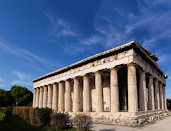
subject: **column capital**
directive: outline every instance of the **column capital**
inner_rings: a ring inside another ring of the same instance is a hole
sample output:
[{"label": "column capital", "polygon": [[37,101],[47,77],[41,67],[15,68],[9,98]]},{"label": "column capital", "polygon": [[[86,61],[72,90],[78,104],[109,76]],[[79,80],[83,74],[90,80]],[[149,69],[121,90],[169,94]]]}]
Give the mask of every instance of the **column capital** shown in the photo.
[{"label": "column capital", "polygon": [[109,70],[113,70],[113,69],[117,71],[119,70],[120,66],[114,66],[116,67],[109,68]]},{"label": "column capital", "polygon": [[132,63],[128,63],[127,66],[136,66],[138,65],[134,62],[130,62]]},{"label": "column capital", "polygon": [[53,85],[58,85],[58,83],[56,82],[54,82]]},{"label": "column capital", "polygon": [[83,75],[83,79],[85,77],[90,77],[92,75],[89,73],[85,73],[87,74]]},{"label": "column capital", "polygon": [[48,87],[52,87],[54,85],[52,84],[48,84]]},{"label": "column capital", "polygon": [[92,72],[94,75],[97,74],[102,74],[101,70],[99,70]]}]

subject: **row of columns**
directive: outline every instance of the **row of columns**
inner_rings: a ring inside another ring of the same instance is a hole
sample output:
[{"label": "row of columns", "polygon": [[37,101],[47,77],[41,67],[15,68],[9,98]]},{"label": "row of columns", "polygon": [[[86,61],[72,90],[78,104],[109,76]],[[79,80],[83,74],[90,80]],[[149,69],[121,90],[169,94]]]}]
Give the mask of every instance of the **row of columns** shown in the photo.
[{"label": "row of columns", "polygon": [[[149,76],[148,89],[148,101],[147,103],[146,84],[146,75],[145,71],[140,71],[139,92],[138,94],[137,71],[135,64],[129,64],[128,67],[128,111],[131,112],[137,112],[139,107],[140,111],[167,109],[166,102],[165,91],[165,87],[162,87],[162,84],[157,81],[157,78],[155,81],[155,87],[152,80],[155,79],[151,76]],[[34,90],[33,107],[46,108],[46,107],[51,108],[55,110],[60,111],[70,112],[72,109],[71,88],[71,84],[70,80],[66,80],[65,82],[62,82],[46,85],[39,88],[35,88]],[[111,108],[111,112],[119,112],[120,108],[119,93],[118,73],[118,68],[116,67],[110,69],[110,94]],[[102,76],[100,71],[98,71],[94,73],[95,77],[96,101],[96,112],[104,112],[103,97]],[[90,112],[90,79],[88,74],[87,74],[83,76],[83,112]],[[73,96],[73,111],[76,112],[80,112],[80,87],[79,78],[75,77],[73,80],[74,83],[73,86],[74,91]]]}]

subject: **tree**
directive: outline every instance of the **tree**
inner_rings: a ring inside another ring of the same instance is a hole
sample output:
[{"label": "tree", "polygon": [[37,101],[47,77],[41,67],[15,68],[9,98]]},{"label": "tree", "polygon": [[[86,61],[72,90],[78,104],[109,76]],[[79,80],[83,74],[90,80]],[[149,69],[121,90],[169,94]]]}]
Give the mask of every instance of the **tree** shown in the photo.
[{"label": "tree", "polygon": [[22,106],[24,106],[31,105],[33,97],[33,93],[26,88],[21,86],[15,86],[17,85],[13,86],[12,85],[10,92],[12,97],[13,96],[15,100],[15,105]]},{"label": "tree", "polygon": [[12,106],[14,102],[14,98],[11,96],[10,91],[6,91],[2,89],[0,89],[0,107],[3,107]]}]

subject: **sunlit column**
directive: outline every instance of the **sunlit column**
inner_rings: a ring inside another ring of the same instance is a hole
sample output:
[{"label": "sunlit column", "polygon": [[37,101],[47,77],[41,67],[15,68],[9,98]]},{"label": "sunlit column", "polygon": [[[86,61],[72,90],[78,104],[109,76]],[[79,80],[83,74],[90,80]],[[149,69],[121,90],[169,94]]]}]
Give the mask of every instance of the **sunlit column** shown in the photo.
[{"label": "sunlit column", "polygon": [[103,98],[103,93],[102,80],[102,76],[100,71],[96,71],[98,72],[95,72],[95,82],[96,96],[97,97],[96,102],[96,112],[103,112],[104,111]]},{"label": "sunlit column", "polygon": [[131,112],[137,112],[138,110],[138,104],[137,89],[137,82],[136,69],[135,65],[131,63],[131,64],[128,65],[128,111]]},{"label": "sunlit column", "polygon": [[70,112],[71,110],[71,85],[70,80],[66,80],[65,83],[65,112]]},{"label": "sunlit column", "polygon": [[44,88],[43,95],[43,108],[46,108],[47,106],[47,85],[46,85],[42,88]]},{"label": "sunlit column", "polygon": [[76,78],[78,77],[74,78],[74,94],[73,107],[73,111],[75,112],[79,112],[80,110],[80,95],[79,82],[78,78]]},{"label": "sunlit column", "polygon": [[110,92],[111,96],[111,112],[119,112],[120,105],[119,100],[119,92],[118,77],[117,70],[119,69],[116,68],[111,68],[110,71],[110,88],[111,92],[110,90],[111,94]]},{"label": "sunlit column", "polygon": [[88,75],[89,74],[87,74],[83,76],[83,112],[90,112],[90,79]]},{"label": "sunlit column", "polygon": [[34,88],[33,101],[33,107],[35,107],[36,97],[36,88]]},{"label": "sunlit column", "polygon": [[56,110],[57,112],[58,104],[58,87],[57,83],[54,83],[53,86],[53,94],[52,105],[52,109]]},{"label": "sunlit column", "polygon": [[40,89],[39,88],[35,89],[37,90],[36,93],[36,107],[39,107],[39,95]]},{"label": "sunlit column", "polygon": [[43,106],[43,87],[41,85],[40,90],[39,103],[39,108],[42,108]]},{"label": "sunlit column", "polygon": [[47,106],[48,108],[52,108],[52,89],[53,85],[49,84],[48,87],[48,99]]},{"label": "sunlit column", "polygon": [[63,82],[59,82],[59,92],[58,96],[59,94],[58,107],[58,111],[59,111],[63,112],[64,110],[64,83]]}]

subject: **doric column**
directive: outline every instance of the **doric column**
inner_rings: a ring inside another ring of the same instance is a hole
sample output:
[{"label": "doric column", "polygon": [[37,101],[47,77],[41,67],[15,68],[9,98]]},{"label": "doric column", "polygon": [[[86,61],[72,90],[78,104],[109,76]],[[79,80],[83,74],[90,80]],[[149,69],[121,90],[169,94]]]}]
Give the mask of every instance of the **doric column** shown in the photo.
[{"label": "doric column", "polygon": [[39,108],[42,108],[43,106],[43,87],[40,87],[40,91],[39,102]]},{"label": "doric column", "polygon": [[39,88],[35,89],[37,90],[36,93],[37,91],[36,96],[36,107],[39,107],[39,95],[40,89]]},{"label": "doric column", "polygon": [[147,111],[148,110],[147,107],[147,102],[146,87],[146,78],[145,71],[141,70],[140,73],[139,89],[139,103],[140,111]]},{"label": "doric column", "polygon": [[166,94],[165,85],[163,86],[164,98],[164,107],[166,111],[167,109],[167,105]]},{"label": "doric column", "polygon": [[80,110],[80,95],[79,82],[78,78],[74,78],[74,94],[73,107],[73,111],[75,112],[79,112]]},{"label": "doric column", "polygon": [[66,80],[65,83],[65,112],[70,112],[71,110],[71,85],[70,80]]},{"label": "doric column", "polygon": [[33,101],[33,106],[32,104],[33,108],[35,107],[36,97],[36,88],[34,88]]},{"label": "doric column", "polygon": [[128,111],[131,112],[137,112],[138,110],[138,104],[137,89],[137,80],[136,73],[136,69],[135,65],[131,63],[131,64],[128,65]]},{"label": "doric column", "polygon": [[154,90],[153,77],[151,76],[149,76],[148,90],[148,106],[149,110],[155,110],[154,96]]},{"label": "doric column", "polygon": [[58,87],[57,83],[54,83],[53,86],[53,94],[52,105],[52,109],[56,110],[57,112],[58,106]]},{"label": "doric column", "polygon": [[43,95],[43,108],[46,108],[47,106],[47,85],[46,85],[42,88],[44,88]]},{"label": "doric column", "polygon": [[164,105],[163,94],[163,90],[161,82],[160,85],[160,99],[161,105],[161,109],[164,109]]},{"label": "doric column", "polygon": [[96,112],[103,112],[104,111],[103,98],[103,92],[102,81],[102,77],[100,71],[96,71],[98,72],[95,72],[95,82],[96,96],[97,97],[96,100]]},{"label": "doric column", "polygon": [[47,106],[48,108],[52,108],[52,97],[53,93],[52,95],[52,89],[53,85],[49,84],[48,87],[48,99]]},{"label": "doric column", "polygon": [[119,102],[119,92],[118,77],[117,70],[119,69],[116,68],[111,68],[110,71],[110,88],[111,102],[111,112],[119,112],[120,103]]},{"label": "doric column", "polygon": [[63,112],[64,110],[64,83],[63,82],[59,82],[59,92],[58,96],[59,94],[58,107],[58,111]]},{"label": "doric column", "polygon": [[90,80],[88,74],[87,74],[83,76],[83,112],[90,112]]},{"label": "doric column", "polygon": [[155,83],[155,108],[156,110],[160,110],[160,104],[159,95],[159,91],[158,80],[156,78]]}]

